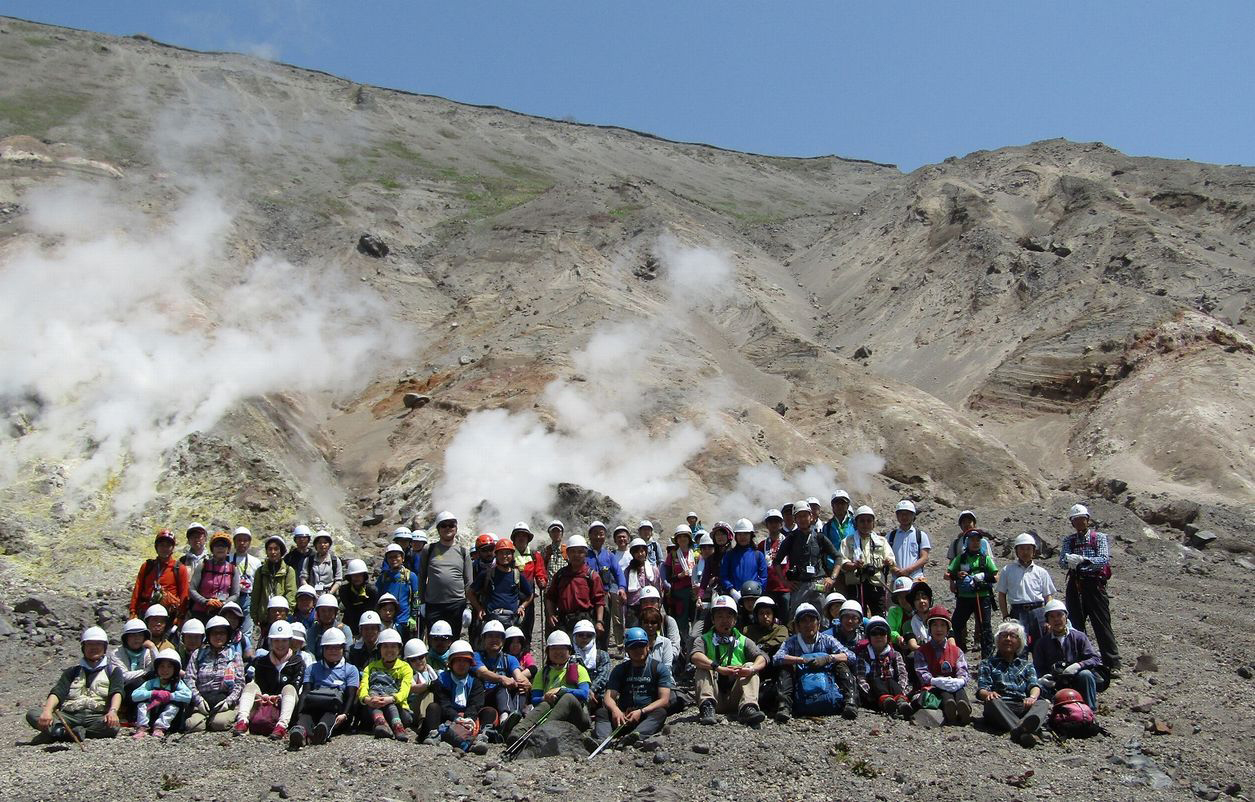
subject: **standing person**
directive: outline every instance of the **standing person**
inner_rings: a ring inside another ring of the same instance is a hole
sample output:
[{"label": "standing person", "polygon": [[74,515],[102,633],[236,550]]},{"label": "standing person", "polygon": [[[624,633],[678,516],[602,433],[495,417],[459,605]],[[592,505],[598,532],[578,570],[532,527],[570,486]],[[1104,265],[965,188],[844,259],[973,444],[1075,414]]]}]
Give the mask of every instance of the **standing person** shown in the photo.
[{"label": "standing person", "polygon": [[90,627],[82,633],[80,640],[81,660],[63,671],[48,695],[42,708],[26,712],[26,722],[39,732],[34,740],[38,743],[90,738],[114,738],[120,729],[119,713],[125,684],[120,670],[110,665],[107,634],[101,627]]},{"label": "standing person", "polygon": [[297,574],[305,560],[314,553],[310,546],[312,535],[310,528],[303,524],[295,526],[292,532],[293,546],[284,556],[284,560]]},{"label": "standing person", "polygon": [[896,565],[893,553],[887,540],[874,531],[876,518],[873,510],[865,505],[859,507],[854,513],[855,534],[842,541],[840,577],[845,586],[836,588],[850,599],[858,599],[866,611],[873,615],[884,615],[887,606],[886,599],[885,574],[891,571]]},{"label": "standing person", "polygon": [[359,669],[345,660],[345,641],[342,633],[332,630],[323,637],[318,661],[305,670],[298,707],[300,713],[297,726],[293,727],[289,737],[289,748],[299,750],[307,741],[314,746],[328,741],[336,729],[343,728],[352,718],[356,705],[360,684]]},{"label": "standing person", "polygon": [[239,577],[239,593],[237,601],[241,608],[244,617],[242,629],[251,633],[253,625],[251,597],[255,574],[261,563],[260,559],[250,553],[252,538],[251,531],[245,527],[239,527],[234,530],[233,537],[234,550],[230,558]]},{"label": "standing person", "polygon": [[695,511],[690,511],[686,517],[686,524],[691,534],[695,535],[695,534],[701,527],[701,523],[699,517]]},{"label": "standing person", "polygon": [[179,560],[187,569],[190,574],[207,555],[206,542],[208,535],[208,530],[203,524],[193,523],[188,526],[185,535],[187,546]]},{"label": "standing person", "polygon": [[945,577],[955,583],[957,597],[953,625],[958,648],[966,652],[968,619],[975,613],[979,632],[981,659],[988,658],[993,653],[992,619],[992,588],[996,582],[998,568],[987,551],[982,551],[982,545],[985,541],[974,531],[968,534],[966,546],[950,563]]},{"label": "standing person", "polygon": [[532,584],[534,590],[534,602],[526,608],[520,627],[530,642],[533,637],[537,605],[535,601],[536,597],[543,598],[547,587],[549,577],[547,573],[544,560],[537,551],[533,551],[530,544],[535,537],[526,522],[518,522],[512,531],[511,538],[517,552],[515,563],[527,580]]},{"label": "standing person", "polygon": [[982,661],[979,668],[977,698],[984,703],[983,721],[997,732],[1010,731],[1012,740],[1026,747],[1032,747],[1036,742],[1034,736],[1050,713],[1050,704],[1041,697],[1041,690],[1033,663],[1021,654],[1026,646],[1024,630],[1018,622],[1008,621],[999,626],[996,638],[997,652],[990,658]]},{"label": "standing person", "polygon": [[1004,620],[1013,617],[1018,621],[1025,633],[1023,647],[1027,648],[1040,637],[1044,627],[1044,606],[1056,595],[1057,591],[1048,570],[1034,563],[1037,541],[1030,533],[1022,533],[1012,542],[1017,561],[1005,565],[1000,573],[995,587],[1000,611]]},{"label": "standing person", "polygon": [[683,636],[688,637],[695,604],[693,581],[696,560],[692,548],[692,534],[688,526],[677,526],[673,538],[673,544],[664,563],[664,581],[669,587],[668,608],[674,617]]},{"label": "standing person", "polygon": [[[283,538],[277,535],[272,535],[266,539],[264,546],[266,559],[258,568],[254,576],[251,606],[254,611],[267,610],[271,597],[280,596],[287,600],[289,609],[294,606],[297,587],[296,572],[284,559],[286,544]],[[263,620],[262,627],[264,633],[271,622]]]},{"label": "standing person", "polygon": [[958,518],[959,533],[949,546],[946,559],[947,564],[955,558],[966,545],[968,534],[973,531],[979,531],[982,538],[985,542],[982,546],[982,551],[989,552],[988,540],[983,531],[977,529],[977,520],[975,514],[969,510],[962,510]]},{"label": "standing person", "polygon": [[788,609],[788,597],[791,587],[786,575],[788,561],[778,564],[775,558],[780,551],[785,539],[782,531],[783,517],[778,509],[768,509],[763,521],[768,534],[758,545],[759,550],[763,552],[768,568],[768,576],[765,591],[780,609]]},{"label": "standing person", "polygon": [[179,614],[185,609],[188,601],[190,580],[188,569],[173,558],[176,542],[173,534],[168,530],[161,530],[154,539],[156,557],[145,561],[141,566],[134,585],[129,607],[131,617],[143,619],[149,606],[158,604]]},{"label": "standing person", "polygon": [[629,745],[638,740],[652,736],[662,730],[675,686],[669,665],[662,664],[648,656],[648,634],[640,628],[629,628],[624,637],[627,659],[614,667],[610,672],[602,705],[597,711],[594,727],[594,742],[585,744],[593,749],[617,730],[621,730],[622,743]]},{"label": "standing person", "polygon": [[820,532],[813,519],[809,506],[802,500],[791,506],[797,528],[790,532],[773,562],[778,565],[787,560],[789,568],[786,575],[791,584],[789,600],[790,606],[786,620],[792,620],[795,607],[803,603],[810,603],[817,608],[822,604],[823,593],[830,588],[829,574],[824,571],[824,555],[837,559],[838,553],[829,540]]},{"label": "standing person", "polygon": [[654,539],[655,532],[655,528],[651,521],[647,520],[641,520],[638,525],[637,536],[645,542],[647,550],[646,555],[649,562],[656,567],[661,566],[665,559],[662,548],[658,542]]},{"label": "standing person", "polygon": [[967,698],[965,688],[969,675],[968,665],[962,650],[949,639],[951,624],[950,613],[943,607],[937,606],[930,610],[927,618],[930,636],[929,640],[921,645],[914,658],[916,674],[920,682],[921,698],[925,690],[940,698],[945,723],[967,726],[971,717],[971,705]]},{"label": "standing person", "polygon": [[629,529],[623,525],[619,525],[613,530],[612,537],[615,547],[614,553],[618,560],[621,569],[625,569],[631,558],[629,548],[631,538]]},{"label": "standing person", "polygon": [[534,591],[532,585],[515,566],[515,550],[511,540],[503,538],[494,543],[495,562],[492,568],[481,572],[475,586],[467,589],[467,599],[472,608],[474,619],[481,626],[488,621],[498,621],[504,627],[518,625],[524,618],[528,608],[534,603]]},{"label": "standing person", "polygon": [[569,634],[578,620],[592,620],[598,635],[605,630],[606,594],[599,576],[591,570],[586,561],[587,544],[583,537],[574,534],[568,541],[566,549],[568,563],[553,576],[546,595],[545,604],[549,632],[560,630]]},{"label": "standing person", "polygon": [[550,538],[550,542],[541,548],[540,552],[545,564],[546,571],[549,577],[554,577],[560,569],[567,564],[566,547],[563,543],[565,528],[563,523],[559,519],[550,522],[546,530]]},{"label": "standing person", "polygon": [[780,509],[783,520],[783,531],[787,534],[791,533],[798,527],[794,515],[794,503],[785,503]]},{"label": "standing person", "polygon": [[[375,609],[380,594],[368,583],[368,570],[364,561],[359,559],[350,559],[345,568],[345,581],[341,584],[338,595],[340,606],[343,611],[343,621],[354,635],[358,634],[359,622],[364,612]],[[311,647],[311,651],[316,654],[319,652]]]},{"label": "standing person", "polygon": [[629,546],[631,560],[624,570],[626,594],[626,614],[628,626],[638,626],[639,602],[642,590],[647,587],[653,587],[661,593],[663,580],[659,567],[648,559],[648,544],[639,537],[633,540]]},{"label": "standing person", "polygon": [[766,718],[758,706],[760,675],[767,667],[767,658],[758,645],[734,628],[738,613],[737,604],[730,596],[717,597],[712,606],[711,629],[694,642],[690,660],[694,666],[701,725],[717,724],[716,713],[736,711],[739,720],[747,726],[756,727]]},{"label": "standing person", "polygon": [[[386,547],[384,555],[385,565],[381,567],[376,583],[376,590],[381,601],[386,594],[391,594],[396,602],[397,608],[394,626],[404,639],[418,630],[417,623],[419,601],[421,597],[419,577],[404,566],[404,550],[394,543]],[[457,621],[460,629],[462,619],[459,611]],[[463,605],[466,598],[463,594]]]},{"label": "standing person", "polygon": [[1075,530],[1063,539],[1059,560],[1060,567],[1067,571],[1065,598],[1069,618],[1073,627],[1084,632],[1087,621],[1092,623],[1103,663],[1112,676],[1118,675],[1121,661],[1111,621],[1107,583],[1111,575],[1111,558],[1108,536],[1095,527],[1086,507],[1077,503],[1069,511],[1069,520]]},{"label": "standing person", "polygon": [[[839,550],[844,539],[855,533],[854,521],[851,512],[851,498],[844,489],[839,488],[833,491],[830,500],[832,516],[824,525],[822,529],[823,534],[829,541],[835,549]],[[835,566],[836,558],[829,556],[825,556],[825,569],[827,573],[831,574]]]},{"label": "standing person", "polygon": [[595,521],[589,526],[588,535],[590,551],[587,559],[591,567],[599,576],[606,591],[610,625],[598,638],[598,647],[607,652],[612,644],[617,645],[622,643],[623,631],[623,609],[627,598],[626,579],[616,554],[606,547],[607,528],[605,524],[599,521]]},{"label": "standing person", "polygon": [[459,522],[449,511],[443,511],[437,517],[435,523],[439,538],[438,542],[430,545],[418,587],[418,598],[422,599],[425,609],[424,618],[428,621],[442,620],[448,622],[456,640],[462,633],[463,615],[467,605],[466,592],[473,578],[471,553],[464,547],[455,542]]},{"label": "standing person", "polygon": [[916,508],[913,502],[903,498],[894,510],[898,526],[886,536],[894,555],[894,566],[891,573],[895,577],[906,577],[912,579],[922,579],[931,551],[931,543],[928,533],[915,526]]},{"label": "standing person", "polygon": [[747,582],[752,581],[757,583],[760,589],[767,583],[767,564],[764,554],[756,548],[753,542],[755,527],[748,519],[742,518],[737,521],[734,527],[735,545],[724,554],[720,570],[720,585],[724,594],[740,601],[742,586]]},{"label": "standing person", "polygon": [[203,621],[219,612],[224,604],[237,600],[240,592],[240,578],[229,558],[231,540],[225,532],[216,532],[210,541],[208,556],[197,563],[191,571],[189,590],[192,615]]},{"label": "standing person", "polygon": [[711,604],[718,595],[719,581],[719,565],[721,557],[711,535],[703,530],[696,535],[698,558],[694,567],[694,591],[695,599],[693,623],[690,628],[690,634],[696,638],[705,630]]},{"label": "standing person", "polygon": [[[313,554],[309,555],[301,564],[299,582],[311,585],[318,595],[326,593],[336,595],[343,580],[343,564],[339,557],[334,554],[332,549],[333,541],[332,536],[327,530],[319,530],[313,538]],[[406,533],[407,549],[410,539],[408,529]]]},{"label": "standing person", "polygon": [[413,572],[421,575],[426,557],[426,549],[428,545],[428,538],[425,532],[421,530],[411,532],[410,538],[411,542],[405,564]]}]

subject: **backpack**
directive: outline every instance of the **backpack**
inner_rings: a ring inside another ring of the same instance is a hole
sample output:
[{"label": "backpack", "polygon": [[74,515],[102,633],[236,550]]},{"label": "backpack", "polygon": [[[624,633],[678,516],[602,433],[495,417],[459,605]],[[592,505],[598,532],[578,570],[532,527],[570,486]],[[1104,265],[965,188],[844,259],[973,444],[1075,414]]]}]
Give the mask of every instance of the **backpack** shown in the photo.
[{"label": "backpack", "polygon": [[1076,737],[1081,738],[1090,737],[1100,732],[1101,728],[1097,723],[1094,713],[1089,706],[1082,702],[1073,702],[1054,706],[1048,718],[1049,727],[1055,734],[1061,737]]},{"label": "backpack", "polygon": [[[843,696],[829,667],[825,666],[817,669],[803,666],[795,681],[794,702],[794,712],[799,715],[812,715],[817,716],[832,715],[840,712],[843,705]],[[801,655],[805,658],[824,656],[824,652]]]}]

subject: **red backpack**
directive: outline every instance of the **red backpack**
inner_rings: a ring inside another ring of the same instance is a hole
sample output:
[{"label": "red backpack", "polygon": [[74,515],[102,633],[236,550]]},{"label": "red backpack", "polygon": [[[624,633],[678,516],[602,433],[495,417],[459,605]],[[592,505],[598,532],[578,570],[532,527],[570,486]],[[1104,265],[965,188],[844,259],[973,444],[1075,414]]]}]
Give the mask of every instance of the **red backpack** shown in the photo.
[{"label": "red backpack", "polygon": [[1081,701],[1056,703],[1051,712],[1048,719],[1050,730],[1060,737],[1089,737],[1098,733],[1100,729],[1093,711],[1088,705]]}]

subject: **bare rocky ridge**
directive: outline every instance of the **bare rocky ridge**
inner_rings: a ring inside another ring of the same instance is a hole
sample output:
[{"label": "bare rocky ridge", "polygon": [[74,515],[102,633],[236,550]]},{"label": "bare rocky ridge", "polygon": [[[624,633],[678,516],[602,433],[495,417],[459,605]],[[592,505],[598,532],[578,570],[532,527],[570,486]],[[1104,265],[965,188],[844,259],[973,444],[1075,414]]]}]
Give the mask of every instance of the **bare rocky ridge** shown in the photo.
[{"label": "bare rocky ridge", "polygon": [[[372,555],[392,526],[428,522],[445,449],[469,414],[484,409],[530,410],[551,421],[541,393],[552,379],[579,380],[571,357],[599,327],[672,316],[658,236],[726,249],[736,272],[731,296],[688,315],[629,388],[648,397],[648,428],[709,414],[719,425],[687,470],[689,494],[662,509],[623,509],[592,486],[556,491],[552,511],[573,528],[610,511],[674,522],[691,507],[706,512],[744,465],[770,461],[787,470],[871,451],[887,460],[864,498],[882,511],[900,497],[914,498],[941,554],[960,508],[971,508],[1003,539],[1030,528],[1057,543],[1068,504],[1086,498],[1117,541],[1116,630],[1128,665],[1142,652],[1159,655],[1160,672],[1127,675],[1104,699],[1114,737],[1028,752],[976,731],[922,731],[875,717],[752,732],[678,722],[660,764],[648,755],[608,756],[596,769],[609,794],[582,789],[583,766],[558,758],[500,768],[487,783],[482,761],[356,738],[289,758],[269,743],[90,744],[91,755],[9,747],[0,785],[27,798],[100,798],[88,782],[105,759],[134,766],[108,781],[107,797],[141,791],[207,799],[240,797],[225,783],[243,780],[259,795],[276,782],[296,796],[700,798],[718,794],[770,799],[846,796],[1007,799],[1087,792],[1099,798],[1204,796],[1255,778],[1255,716],[1248,656],[1231,645],[1250,643],[1255,455],[1251,293],[1254,286],[1255,170],[1124,156],[1102,145],[1052,141],[976,154],[912,171],[841,158],[783,159],[661,140],[622,129],[569,124],[353,83],[291,66],[0,19],[0,256],[36,238],[23,203],[31,188],[70,177],[106,184],[148,215],[170,215],[195,177],[210,177],[232,201],[231,255],[281,254],[310,271],[340,272],[376,291],[417,345],[347,397],[271,394],[242,403],[210,430],[186,438],[166,457],[155,500],[115,521],[108,487],[76,510],[62,498],[69,464],[29,463],[0,492],[0,612],[19,632],[0,638],[4,735],[27,736],[17,711],[36,703],[73,647],[74,629],[101,616],[116,631],[122,606],[114,590],[131,578],[155,528],[193,520],[271,531],[319,518]],[[6,436],[23,437],[52,399],[0,398]],[[1148,695],[1174,734],[1152,737],[1131,707]],[[1127,745],[1137,738],[1169,786],[1138,789],[1153,776]],[[237,279],[227,263],[202,279],[209,294]],[[32,592],[47,600],[50,616],[12,612]],[[1220,533],[1204,552],[1178,543],[1200,528]],[[324,778],[312,770],[329,760],[340,768]],[[1006,783],[1033,768],[1026,790]],[[711,746],[709,758],[689,751],[693,741]],[[944,777],[929,763],[948,755]]]}]

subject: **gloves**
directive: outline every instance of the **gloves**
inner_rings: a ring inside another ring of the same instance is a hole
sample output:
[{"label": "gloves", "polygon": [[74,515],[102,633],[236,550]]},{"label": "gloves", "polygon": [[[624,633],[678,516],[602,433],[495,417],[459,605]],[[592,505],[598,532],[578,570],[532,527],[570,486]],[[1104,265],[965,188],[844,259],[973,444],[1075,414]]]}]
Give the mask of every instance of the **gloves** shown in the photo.
[{"label": "gloves", "polygon": [[1039,678],[1039,683],[1044,692],[1053,691],[1056,685],[1056,684],[1053,678],[1049,676],[1044,676]]},{"label": "gloves", "polygon": [[1080,555],[1071,553],[1064,556],[1064,558],[1069,568],[1075,569],[1085,562],[1085,558]]},{"label": "gloves", "polygon": [[196,704],[196,711],[205,716],[210,716],[211,710],[208,701],[201,697]]},{"label": "gloves", "polygon": [[161,690],[155,690],[151,692],[150,699],[157,704],[165,704],[169,701],[171,694],[169,691]]},{"label": "gloves", "polygon": [[965,683],[962,679],[955,677],[934,677],[931,684],[935,687],[943,691],[950,692],[954,692],[963,687]]},{"label": "gloves", "polygon": [[741,594],[737,589],[733,589],[729,591],[729,593],[735,601],[739,602],[741,598]]},{"label": "gloves", "polygon": [[1062,673],[1066,676],[1072,676],[1078,673],[1081,669],[1081,665],[1078,663],[1072,663],[1066,667]]}]

